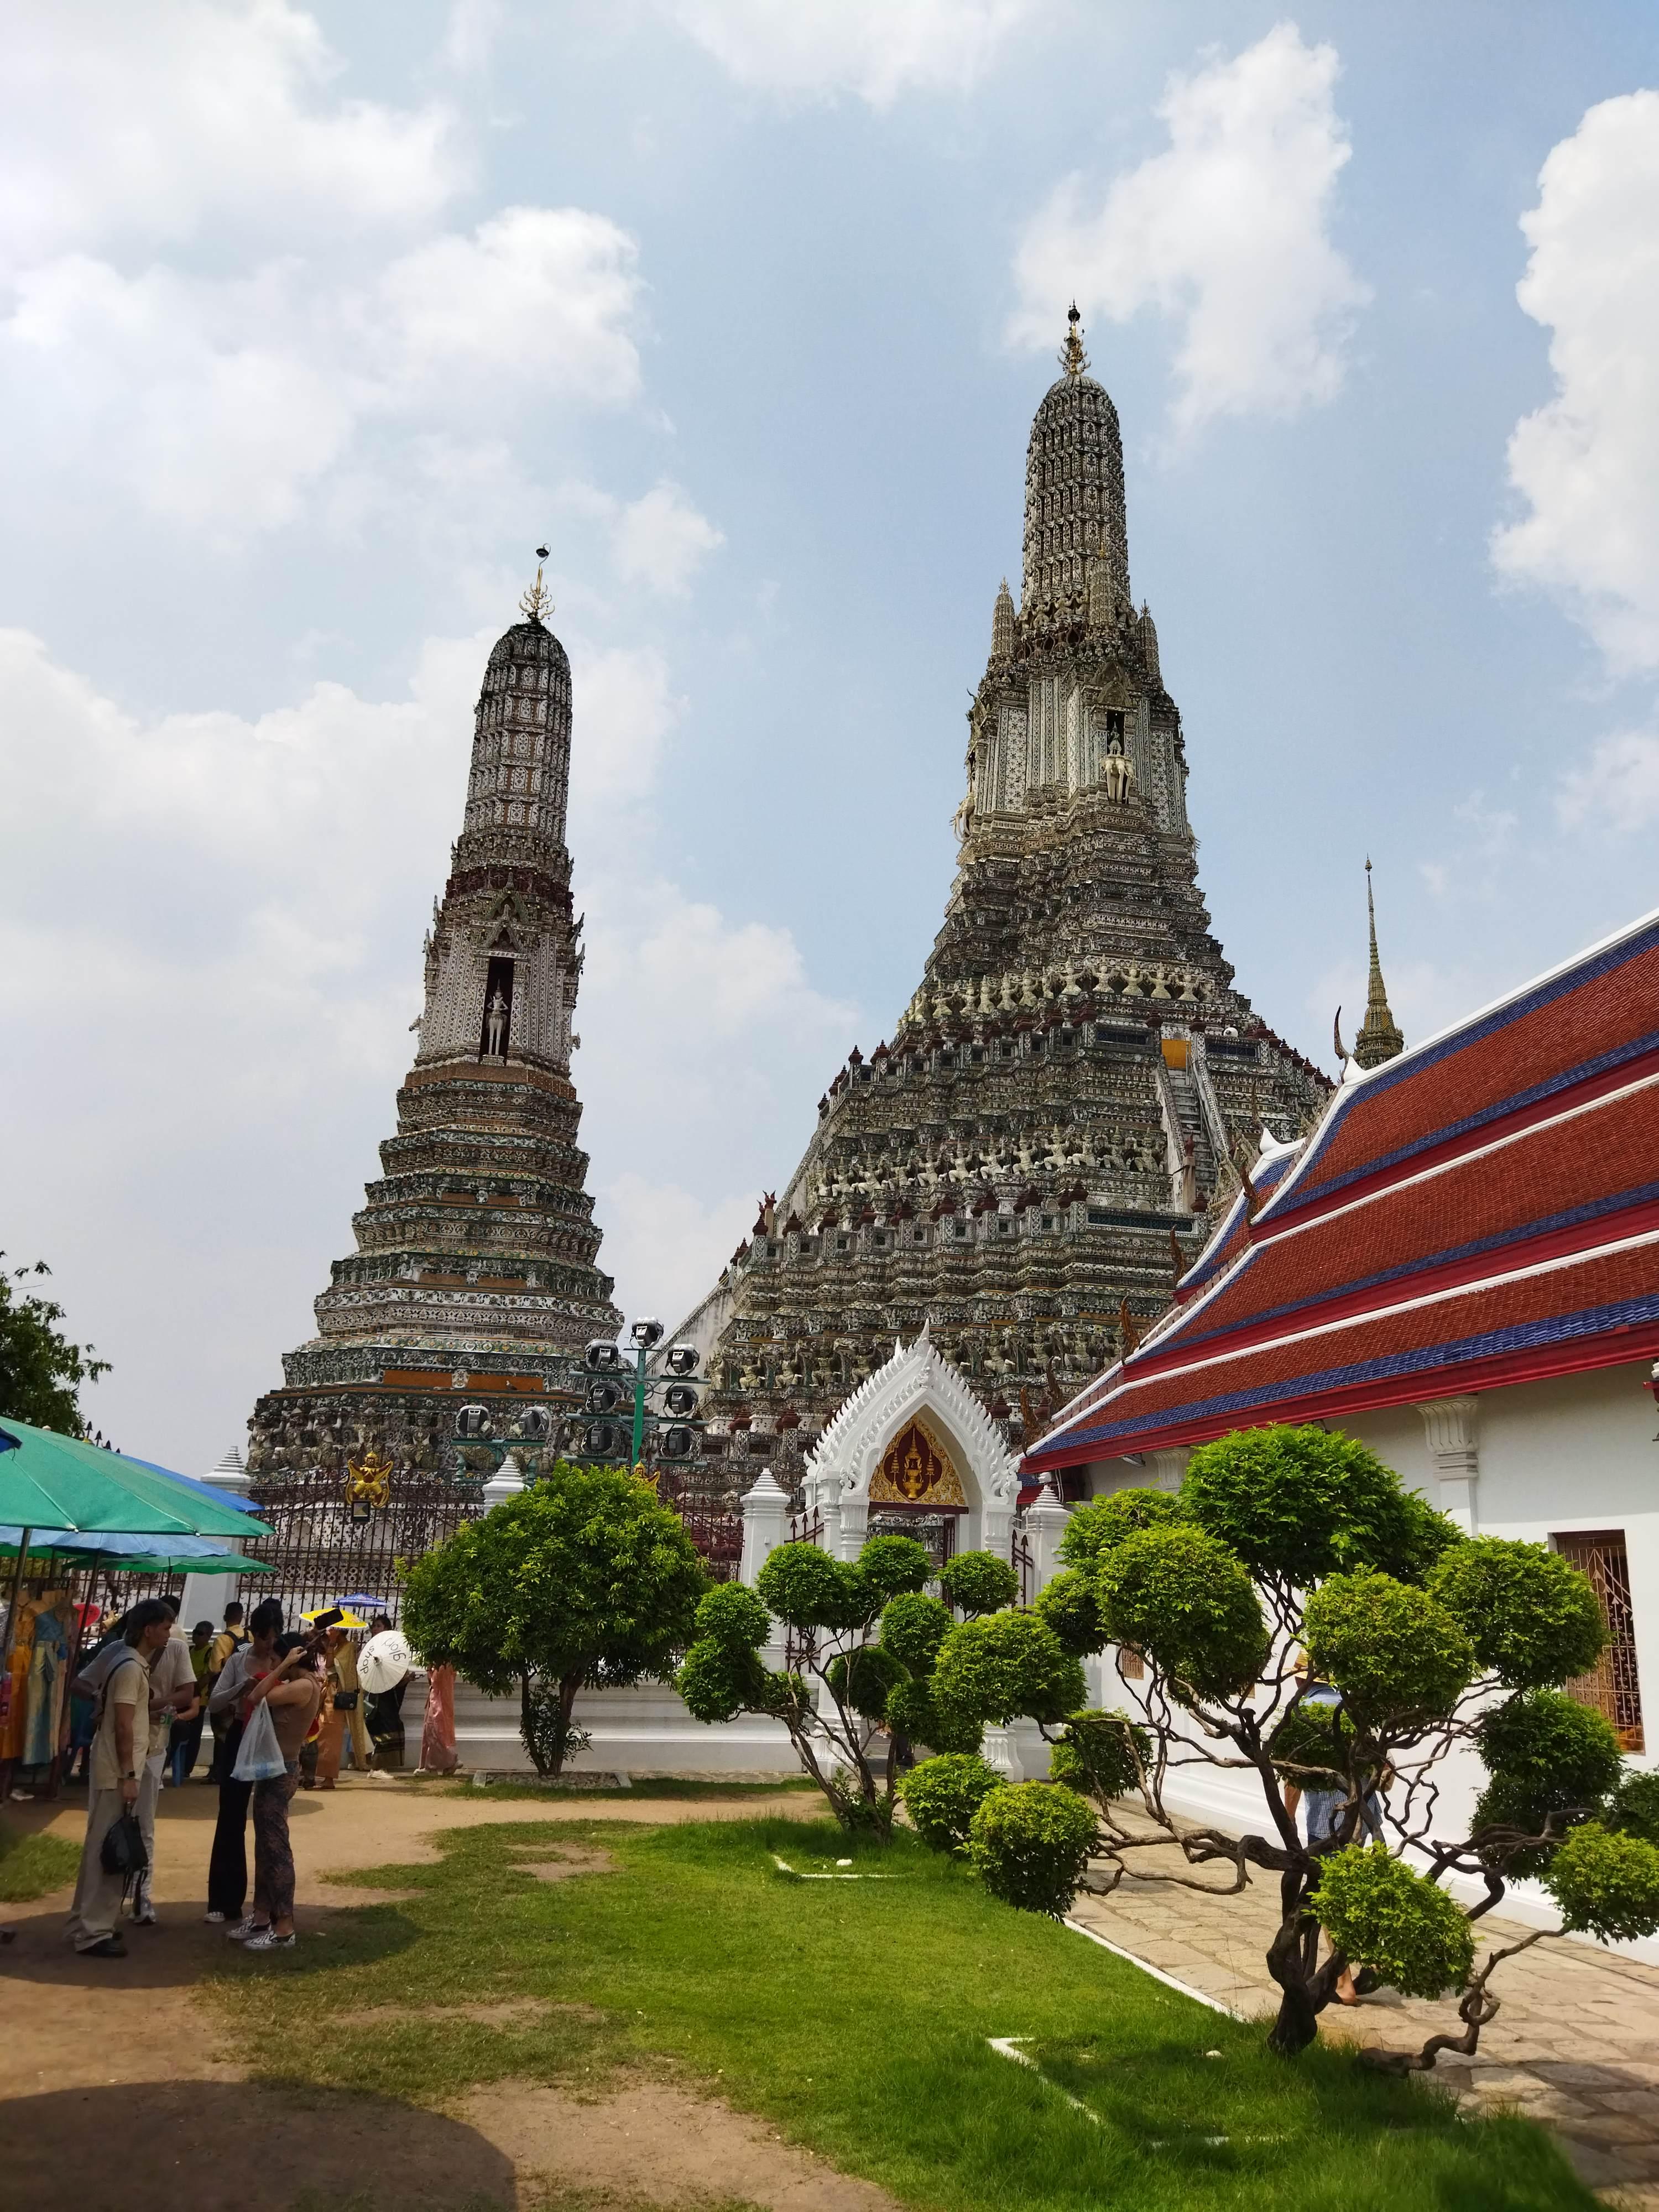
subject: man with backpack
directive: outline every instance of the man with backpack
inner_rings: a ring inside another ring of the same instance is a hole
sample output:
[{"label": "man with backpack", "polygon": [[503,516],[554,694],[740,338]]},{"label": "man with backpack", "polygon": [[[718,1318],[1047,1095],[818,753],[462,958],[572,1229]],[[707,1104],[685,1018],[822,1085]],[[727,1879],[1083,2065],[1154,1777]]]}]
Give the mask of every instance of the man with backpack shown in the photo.
[{"label": "man with backpack", "polygon": [[117,1821],[137,1808],[150,1735],[149,1688],[151,1664],[167,1643],[173,1626],[173,1611],[159,1599],[143,1600],[129,1615],[125,1643],[100,1656],[100,1674],[95,1684],[77,1677],[76,1689],[99,1698],[98,1720],[92,1747],[87,1832],[67,1931],[79,1955],[114,1959],[126,1954],[118,1923],[125,1886],[122,1875],[106,1869],[103,1854],[106,1838]]}]

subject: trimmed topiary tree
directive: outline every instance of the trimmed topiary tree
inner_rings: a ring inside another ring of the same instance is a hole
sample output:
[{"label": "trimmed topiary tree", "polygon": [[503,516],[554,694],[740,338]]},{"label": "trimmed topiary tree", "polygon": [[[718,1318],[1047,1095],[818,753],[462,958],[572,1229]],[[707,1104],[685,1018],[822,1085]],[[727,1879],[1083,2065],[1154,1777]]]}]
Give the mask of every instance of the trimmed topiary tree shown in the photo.
[{"label": "trimmed topiary tree", "polygon": [[[748,1711],[781,1723],[805,1771],[822,1790],[842,1826],[886,1838],[890,1832],[896,1789],[915,1741],[940,1751],[975,1753],[982,1730],[970,1721],[935,1714],[928,1692],[933,1663],[953,1626],[949,1608],[922,1591],[934,1571],[927,1548],[905,1537],[879,1536],[868,1540],[856,1563],[845,1563],[806,1542],[780,1546],[763,1563],[753,1590],[729,1584],[711,1591],[697,1611],[695,1635],[675,1680],[695,1718],[718,1724]],[[775,1634],[775,1619],[790,1631],[784,1668],[769,1667],[763,1649]]]},{"label": "trimmed topiary tree", "polygon": [[[1242,1892],[1254,1867],[1278,1881],[1281,1917],[1266,1960],[1282,1998],[1269,2041],[1287,2055],[1306,2047],[1349,1964],[1417,1997],[1455,1992],[1461,2027],[1409,2051],[1366,2051],[1367,2062],[1397,2073],[1431,2067],[1442,2050],[1472,2055],[1497,2006],[1490,1979],[1501,1961],[1547,1936],[1540,1929],[1476,1960],[1476,1926],[1517,1876],[1537,1875],[1556,1895],[1565,1928],[1611,1941],[1659,1930],[1659,1777],[1626,1772],[1610,1725],[1559,1686],[1595,1663],[1607,1632],[1587,1577],[1540,1545],[1462,1535],[1362,1444],[1323,1429],[1281,1427],[1241,1433],[1195,1450],[1179,1493],[1123,1492],[1076,1511],[1060,1549],[1068,1570],[1033,1613],[956,1627],[940,1643],[933,1697],[988,1719],[1031,1712],[1054,1743],[1053,1783],[988,1795],[971,1826],[968,1856],[998,1896],[1040,1911],[1062,1911],[1079,1887],[1107,1892],[1126,1878],[1175,1882],[1216,1894]],[[1263,1817],[1242,1837],[1178,1820],[1164,1802],[1170,1771],[1208,1765],[1255,1776]],[[1055,1715],[1065,1689],[1055,1665],[1110,1641],[1144,1660],[1128,1713]],[[1448,1753],[1462,1746],[1480,1754],[1489,1777],[1466,1835],[1447,1836],[1438,1785]],[[1024,1626],[974,1639],[1002,1619],[1043,1628],[1054,1646],[1045,1674]],[[1174,1841],[1190,1871],[1146,1873],[1144,1853]],[[1076,1806],[1091,1831],[1083,1849],[1077,1811],[1050,1822],[1036,1809],[1045,1795]],[[1456,1877],[1479,1897],[1466,1908],[1448,1886]],[[1307,1800],[1306,1837],[1291,1793]]]},{"label": "trimmed topiary tree", "polygon": [[[679,1517],[630,1473],[559,1463],[527,1489],[463,1526],[407,1570],[403,1610],[404,1632],[425,1665],[449,1664],[483,1690],[497,1695],[520,1692],[521,1735],[538,1774],[554,1777],[585,1740],[571,1723],[574,1699],[583,1685],[623,1686],[645,1678],[670,1679],[676,1653],[685,1644],[708,1581],[702,1559]],[[711,1595],[726,1604],[753,1595],[728,1587]]]}]

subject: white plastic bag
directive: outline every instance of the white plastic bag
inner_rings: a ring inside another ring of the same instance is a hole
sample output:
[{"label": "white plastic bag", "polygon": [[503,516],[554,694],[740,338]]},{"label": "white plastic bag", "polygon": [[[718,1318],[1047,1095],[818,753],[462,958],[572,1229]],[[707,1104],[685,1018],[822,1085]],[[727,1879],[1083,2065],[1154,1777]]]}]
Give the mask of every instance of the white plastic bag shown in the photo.
[{"label": "white plastic bag", "polygon": [[280,1747],[268,1701],[261,1698],[245,1729],[232,1771],[232,1779],[252,1784],[276,1778],[285,1773],[287,1765]]}]

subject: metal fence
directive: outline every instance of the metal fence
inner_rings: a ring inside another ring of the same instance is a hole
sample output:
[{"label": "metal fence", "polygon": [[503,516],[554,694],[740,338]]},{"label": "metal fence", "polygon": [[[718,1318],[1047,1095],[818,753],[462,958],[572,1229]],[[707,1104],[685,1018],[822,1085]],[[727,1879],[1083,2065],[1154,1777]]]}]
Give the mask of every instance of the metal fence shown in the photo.
[{"label": "metal fence", "polygon": [[279,1599],[289,1617],[337,1601],[343,1595],[374,1600],[395,1620],[398,1604],[397,1562],[418,1558],[483,1510],[480,1479],[416,1470],[393,1472],[386,1506],[353,1505],[339,1474],[313,1469],[258,1477],[249,1486],[249,1501],[274,1533],[247,1547],[248,1555],[269,1564],[273,1573],[245,1577],[239,1594],[246,1604],[269,1596]]}]

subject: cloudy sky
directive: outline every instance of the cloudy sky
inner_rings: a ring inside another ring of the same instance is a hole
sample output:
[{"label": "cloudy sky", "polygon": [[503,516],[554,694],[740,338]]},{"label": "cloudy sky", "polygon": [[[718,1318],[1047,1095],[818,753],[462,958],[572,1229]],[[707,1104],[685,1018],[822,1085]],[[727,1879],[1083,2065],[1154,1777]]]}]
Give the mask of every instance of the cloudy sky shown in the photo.
[{"label": "cloudy sky", "polygon": [[0,1244],[50,1262],[75,1328],[116,1363],[90,1411],[127,1448],[194,1470],[235,1442],[341,1253],[411,1049],[422,933],[459,823],[477,676],[545,540],[576,684],[573,843],[590,945],[576,1065],[605,1253],[626,1309],[677,1314],[702,1290],[805,1141],[821,1088],[854,1040],[872,1048],[913,991],[950,882],[968,696],[982,667],[998,578],[1018,580],[1024,440],[1074,295],[1126,430],[1131,559],[1187,728],[1204,885],[1242,985],[1275,1027],[1328,1062],[1332,1009],[1363,1000],[1364,858],[1371,854],[1395,1013],[1417,1036],[1659,901],[1659,29],[1648,6],[1160,7],[1121,0],[370,0],[307,9],[295,0],[23,0],[0,86]]}]

